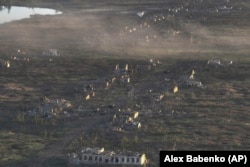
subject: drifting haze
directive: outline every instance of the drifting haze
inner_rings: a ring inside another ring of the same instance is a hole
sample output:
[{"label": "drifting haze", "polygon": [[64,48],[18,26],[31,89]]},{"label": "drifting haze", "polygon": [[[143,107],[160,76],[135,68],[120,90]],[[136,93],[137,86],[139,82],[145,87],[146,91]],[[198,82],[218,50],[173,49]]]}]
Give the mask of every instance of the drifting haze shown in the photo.
[{"label": "drifting haze", "polygon": [[[144,10],[140,10],[121,8],[103,8],[84,9],[65,13],[61,15],[53,16],[33,16],[32,19],[27,19],[6,24],[0,26],[0,42],[2,46],[15,46],[27,49],[40,49],[57,48],[63,51],[72,48],[84,51],[94,51],[110,53],[114,53],[120,55],[135,54],[139,55],[148,54],[156,54],[163,55],[174,52],[207,52],[212,50],[223,51],[230,51],[245,50],[249,48],[250,44],[250,30],[245,26],[239,26],[227,23],[219,27],[216,25],[218,21],[208,27],[204,23],[208,20],[213,21],[213,17],[217,18],[216,13],[217,8],[210,8],[207,15],[203,13],[202,21],[188,18],[191,16],[194,17],[194,12],[190,16],[190,9],[185,6],[169,8],[144,8]],[[142,17],[137,14],[142,11],[145,13]]]}]

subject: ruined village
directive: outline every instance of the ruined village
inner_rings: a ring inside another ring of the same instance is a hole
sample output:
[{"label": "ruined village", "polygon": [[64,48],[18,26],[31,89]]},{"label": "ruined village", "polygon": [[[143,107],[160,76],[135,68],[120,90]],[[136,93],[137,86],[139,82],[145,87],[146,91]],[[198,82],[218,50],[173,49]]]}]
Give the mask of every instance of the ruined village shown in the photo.
[{"label": "ruined village", "polygon": [[[162,118],[169,119],[184,119],[190,115],[185,109],[177,107],[181,99],[182,92],[193,91],[197,90],[201,92],[213,89],[213,87],[207,87],[206,77],[202,77],[202,71],[210,69],[217,71],[228,69],[237,68],[237,64],[230,60],[220,61],[222,60],[208,60],[197,63],[196,62],[186,63],[177,68],[171,69],[179,73],[167,71],[164,66],[165,62],[159,59],[151,59],[144,61],[140,61],[140,65],[136,63],[130,64],[127,62],[119,63],[112,66],[108,67],[110,72],[99,78],[89,80],[85,80],[75,83],[74,92],[75,98],[69,99],[65,99],[61,97],[55,98],[51,98],[47,96],[41,97],[38,103],[28,106],[26,109],[19,113],[18,118],[20,122],[32,122],[33,124],[50,125],[58,121],[68,121],[84,117],[88,118],[97,117],[104,120],[100,124],[94,126],[100,127],[108,133],[112,134],[116,133],[120,135],[124,134],[128,134],[137,140],[137,133],[139,133],[149,126],[146,120]],[[68,144],[71,149],[64,154],[69,164],[76,165],[93,164],[145,166],[150,162],[144,152],[139,152],[132,150],[115,150],[104,152],[104,148],[98,143],[87,145],[83,145],[77,140],[85,138],[89,140],[88,128],[84,128],[80,133],[85,135],[76,136],[73,142]],[[11,58],[7,61],[2,61],[2,70],[8,70],[15,67],[17,61],[28,63],[32,62],[32,58],[27,58],[23,59],[15,57]],[[47,61],[51,62],[54,56],[59,55],[44,55],[44,51],[41,56],[46,56]],[[164,71],[157,72],[159,69],[164,69]],[[105,98],[112,98],[105,102]],[[143,79],[146,74],[147,80]],[[124,145],[123,140],[120,145]]]},{"label": "ruined village", "polygon": [[[159,151],[194,150],[250,150],[249,117],[250,80],[249,37],[249,3],[245,0],[234,2],[230,0],[188,1],[130,1],[83,1],[79,0],[69,1],[60,0],[52,2],[40,0],[34,1],[26,0],[21,3],[34,11],[39,7],[48,8],[55,8],[56,15],[33,15],[26,19],[0,24],[0,124],[0,166],[75,167],[88,166],[155,167],[159,166]],[[10,12],[20,6],[20,2],[6,0],[0,10]]]}]

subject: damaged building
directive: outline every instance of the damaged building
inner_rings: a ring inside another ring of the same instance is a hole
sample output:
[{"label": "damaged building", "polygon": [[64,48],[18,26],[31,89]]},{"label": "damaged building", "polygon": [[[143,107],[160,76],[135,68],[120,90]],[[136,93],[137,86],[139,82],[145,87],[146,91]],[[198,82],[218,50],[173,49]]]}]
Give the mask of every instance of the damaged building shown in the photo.
[{"label": "damaged building", "polygon": [[123,112],[125,113],[122,113],[114,114],[112,120],[111,125],[113,126],[113,130],[121,131],[122,130],[127,130],[140,129],[142,125],[141,126],[141,122],[137,121],[139,114],[139,112],[129,113]]},{"label": "damaged building", "polygon": [[145,154],[141,154],[137,152],[125,151],[116,151],[118,152],[110,151],[104,151],[104,148],[84,148],[78,153],[72,153],[69,155],[69,159],[70,163],[75,165],[86,164],[109,165],[126,165],[141,166],[146,165],[147,161],[146,156]]},{"label": "damaged building", "polygon": [[178,79],[179,84],[183,86],[194,87],[205,88],[205,87],[202,83],[202,82],[197,80],[194,75],[195,73],[194,69],[193,69],[190,76],[187,75],[181,76],[179,80]]},{"label": "damaged building", "polygon": [[27,116],[39,116],[47,118],[50,118],[57,115],[69,115],[68,110],[70,110],[72,108],[72,104],[67,100],[63,99],[50,99],[46,97],[43,100],[42,104],[34,108],[27,111]]}]

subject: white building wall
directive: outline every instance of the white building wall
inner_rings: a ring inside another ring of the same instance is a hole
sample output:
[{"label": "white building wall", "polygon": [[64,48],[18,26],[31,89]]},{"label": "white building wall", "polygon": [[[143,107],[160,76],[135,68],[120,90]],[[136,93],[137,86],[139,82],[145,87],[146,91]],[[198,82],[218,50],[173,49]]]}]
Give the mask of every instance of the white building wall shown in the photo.
[{"label": "white building wall", "polygon": [[118,164],[131,165],[141,165],[143,164],[145,159],[144,155],[140,156],[142,157],[134,156],[117,155],[113,155],[105,154],[107,155],[99,154],[94,154],[82,153],[82,154],[77,157],[77,156],[71,158],[71,163],[78,165],[79,164],[110,164],[114,165]]}]

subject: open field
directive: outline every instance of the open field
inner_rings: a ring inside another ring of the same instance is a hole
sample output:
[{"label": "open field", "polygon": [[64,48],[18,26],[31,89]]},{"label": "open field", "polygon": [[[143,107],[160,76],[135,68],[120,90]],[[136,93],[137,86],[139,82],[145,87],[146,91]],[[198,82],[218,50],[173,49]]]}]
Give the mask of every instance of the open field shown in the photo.
[{"label": "open field", "polygon": [[[73,0],[75,1],[55,1],[29,0],[21,2],[13,0],[11,4],[6,0],[4,5],[22,5],[40,7],[50,7],[63,11],[63,15],[49,16],[35,16],[31,18],[0,25],[0,58],[1,62],[0,79],[0,166],[69,166],[67,159],[68,153],[78,151],[82,147],[104,147],[108,150],[130,150],[145,153],[149,161],[148,166],[158,166],[159,150],[250,150],[250,121],[249,117],[250,95],[250,37],[249,20],[250,3],[246,0],[234,2],[220,1],[178,1],[170,0],[166,2],[162,0],[154,1],[112,1],[106,2]],[[45,97],[51,99],[65,99],[71,103],[70,108],[57,115],[50,116],[30,116],[28,112],[40,108],[45,102]],[[140,129],[135,128],[116,130],[112,123],[115,115],[134,112],[139,111],[138,121],[142,125]],[[60,56],[44,56],[43,52],[53,47],[60,51]],[[187,79],[191,74],[193,69],[195,72],[193,81],[201,82],[202,86],[190,85]],[[127,63],[129,69],[125,73],[114,71],[118,63],[122,72]],[[221,64],[208,64],[208,60],[220,60]],[[136,14],[141,11],[146,11],[142,18]],[[174,86],[178,86],[178,92],[173,93]],[[222,9],[224,5],[233,9]],[[3,63],[9,61],[10,67]],[[114,76],[116,81],[110,82]],[[94,85],[93,91],[90,84]]]}]

